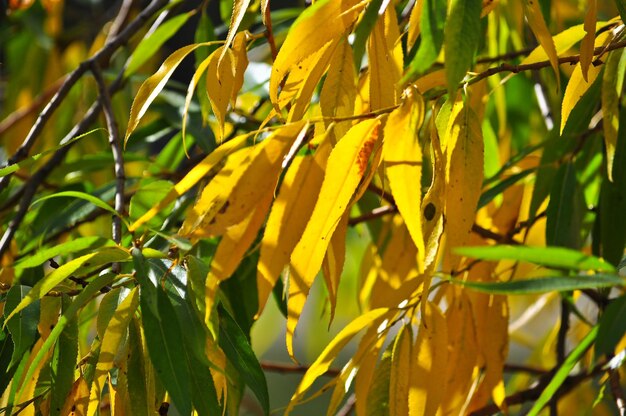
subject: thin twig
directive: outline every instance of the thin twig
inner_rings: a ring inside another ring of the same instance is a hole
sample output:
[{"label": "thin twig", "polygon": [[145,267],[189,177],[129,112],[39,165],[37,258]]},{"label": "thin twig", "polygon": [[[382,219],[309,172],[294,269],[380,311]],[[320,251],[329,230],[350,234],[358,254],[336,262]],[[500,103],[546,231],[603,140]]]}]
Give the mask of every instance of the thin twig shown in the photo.
[{"label": "thin twig", "polygon": [[122,237],[122,216],[124,216],[125,210],[124,192],[125,184],[125,175],[124,162],[120,139],[118,126],[114,116],[111,100],[100,69],[97,63],[92,63],[92,71],[95,79],[98,85],[103,112],[105,116],[108,132],[109,130],[109,141],[114,161],[114,171],[116,180],[115,201],[115,209],[118,215],[113,218],[112,225],[112,239],[120,245]]},{"label": "thin twig", "polygon": [[476,63],[492,63],[516,58],[530,54],[536,47],[530,47],[522,50],[508,52],[503,54],[491,57],[485,57],[477,59]]},{"label": "thin twig", "polygon": [[[71,89],[90,68],[93,62],[106,62],[110,57],[118,48],[126,43],[144,24],[151,16],[167,4],[168,0],[153,0],[121,33],[112,39],[90,58],[84,61],[72,72],[65,79],[61,86],[39,115],[23,142],[17,150],[9,159],[7,165],[11,165],[25,159],[39,136],[52,115],[61,104]],[[0,178],[0,192],[7,187],[12,175],[10,174]]]},{"label": "thin twig", "polygon": [[364,222],[368,221],[390,214],[397,212],[397,207],[390,205],[379,207],[374,209],[370,212],[359,216],[358,217],[350,218],[348,224],[351,226]]},{"label": "thin twig", "polygon": [[[288,364],[269,362],[261,362],[261,366],[264,371],[274,372],[281,373],[304,373],[309,370],[309,366],[301,365]],[[334,377],[340,374],[340,370],[332,368],[328,370],[322,375],[330,377]]]},{"label": "thin twig", "polygon": [[348,416],[353,410],[356,403],[356,397],[354,393],[352,393],[348,398],[346,402],[342,408],[336,413],[336,416]]},{"label": "thin twig", "polygon": [[[552,377],[553,372],[549,372],[540,378],[540,380],[531,387],[513,394],[505,398],[505,402],[507,406],[519,405],[528,402],[536,401],[550,381]],[[557,391],[554,396],[557,400],[571,391],[584,381],[599,375],[604,371],[603,368],[607,362],[602,362],[597,365],[590,371],[568,376]],[[491,403],[470,413],[470,416],[488,416],[500,413],[500,409],[496,404]]]},{"label": "thin twig", "polygon": [[610,388],[617,408],[620,416],[626,416],[626,401],[620,383],[620,379],[619,372],[614,369],[608,369]]},{"label": "thin twig", "polygon": [[[75,142],[70,142],[73,138],[82,133],[95,121],[101,109],[102,99],[100,98],[91,106],[81,121],[66,135],[61,144],[68,144],[55,152],[53,156],[32,176],[30,181],[23,186],[23,190],[17,191],[22,193],[20,202],[15,215],[11,220],[0,241],[0,258],[9,249],[11,241],[24,218],[32,200],[39,186],[55,168],[61,165],[67,154]],[[146,21],[166,4],[168,0],[153,0],[123,31],[91,58],[83,62],[79,67],[89,68],[92,62],[96,62],[106,58],[143,26]],[[77,68],[68,78],[59,91],[43,111],[28,137],[32,137],[33,143],[51,114],[61,101],[60,94],[68,80],[77,72]],[[124,78],[122,70],[109,88],[110,95],[122,88]],[[0,182],[0,191],[4,188]],[[9,177],[5,176],[0,181]],[[81,77],[84,71],[80,73]]]}]

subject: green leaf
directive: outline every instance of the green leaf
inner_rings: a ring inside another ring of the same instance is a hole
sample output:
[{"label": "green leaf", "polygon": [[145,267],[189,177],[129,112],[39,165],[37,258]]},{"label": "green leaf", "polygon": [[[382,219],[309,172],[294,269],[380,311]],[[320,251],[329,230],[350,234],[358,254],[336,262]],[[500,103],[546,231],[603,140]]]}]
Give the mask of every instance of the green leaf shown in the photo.
[{"label": "green leaf", "polygon": [[[169,193],[173,186],[171,182],[164,180],[146,180],[140,182],[137,192],[133,196],[130,201],[129,215],[130,221],[136,221],[154,206],[158,204]],[[150,227],[160,228],[174,204],[173,200],[169,205],[164,207],[161,211],[146,224]]]},{"label": "green leaf", "polygon": [[0,322],[3,328],[0,332],[0,395],[4,395],[5,390],[11,381],[17,365],[11,365],[13,348],[13,342],[7,328],[4,328],[4,317],[0,315]]},{"label": "green leaf", "polygon": [[7,316],[7,320],[25,308],[33,302],[39,299],[45,295],[56,286],[72,275],[79,272],[83,269],[91,269],[115,262],[119,262],[127,260],[130,256],[126,251],[118,247],[106,247],[98,251],[82,256],[69,262],[54,270],[38,282],[26,295],[11,313]]},{"label": "green leaf", "polygon": [[424,0],[420,22],[421,32],[421,41],[417,52],[412,60],[406,73],[401,82],[403,83],[417,75],[427,70],[437,58],[443,44],[444,36],[444,26],[446,18],[446,2],[438,0]]},{"label": "green leaf", "polygon": [[[62,330],[55,348],[53,354],[50,365],[51,377],[50,416],[60,416],[62,408],[74,382],[74,372],[76,365],[78,354],[78,323],[76,317],[74,317],[68,321],[67,326]],[[71,300],[66,295],[63,299],[63,312],[66,313],[71,306]]]},{"label": "green leaf", "polygon": [[152,281],[156,277],[139,249],[133,247],[132,254],[136,271],[136,275],[141,287],[140,300],[144,333],[150,358],[160,380],[170,394],[177,409],[183,415],[189,415],[192,410],[190,371],[184,360],[185,352],[182,341],[183,333],[175,311],[166,293],[157,280],[156,288]]},{"label": "green leaf", "polygon": [[560,247],[538,247],[522,246],[499,245],[493,246],[460,247],[454,250],[459,255],[482,260],[511,260],[527,262],[549,267],[576,270],[595,270],[605,272],[616,272],[615,267],[601,259],[593,256],[584,254],[578,251]]},{"label": "green leaf", "polygon": [[160,50],[162,45],[172,37],[187,21],[195,12],[191,12],[179,15],[172,18],[161,25],[150,35],[142,39],[131,56],[123,76],[127,77],[135,72],[149,59]]},{"label": "green leaf", "polygon": [[131,134],[136,128],[146,112],[151,103],[155,100],[184,58],[199,47],[212,45],[222,43],[221,41],[218,42],[207,42],[188,45],[181,48],[172,53],[163,63],[157,72],[143,82],[137,93],[131,107],[131,111],[124,140],[125,147]]},{"label": "green leaf", "polygon": [[130,404],[131,414],[139,416],[147,416],[154,414],[153,404],[148,402],[147,383],[144,358],[145,358],[141,334],[140,324],[138,319],[134,318],[129,325],[128,352],[127,369],[128,389],[129,397],[131,397]]},{"label": "green leaf", "polygon": [[618,137],[613,164],[613,182],[609,181],[608,177],[604,174],[601,188],[599,212],[600,227],[601,255],[614,265],[618,265],[622,259],[626,242],[626,200],[626,142],[624,135],[626,128],[626,109],[622,108],[620,112]]},{"label": "green leaf", "polygon": [[474,290],[491,294],[517,295],[540,294],[555,291],[566,291],[610,287],[622,287],[626,285],[626,279],[613,275],[599,275],[555,276],[503,282],[487,282],[465,281],[457,279],[451,279],[451,282]]},{"label": "green leaf", "polygon": [[367,40],[377,21],[379,16],[379,11],[384,0],[372,0],[367,6],[365,11],[354,32],[354,40],[352,44],[354,63],[357,71],[360,69],[366,46]]},{"label": "green leaf", "polygon": [[546,235],[546,242],[550,245],[567,247],[577,249],[581,247],[581,232],[583,219],[587,208],[577,177],[574,163],[570,162],[562,165],[557,173],[553,187],[550,196],[550,201],[547,210]]},{"label": "green leaf", "polygon": [[545,405],[552,399],[571,371],[585,353],[593,344],[598,334],[598,326],[595,326],[571,352],[541,394],[527,415],[530,416],[537,416]]},{"label": "green leaf", "polygon": [[381,359],[376,367],[374,375],[367,400],[367,416],[385,416],[389,415],[390,378],[392,359],[392,349],[394,344],[390,343],[388,347],[383,353]]},{"label": "green leaf", "polygon": [[[59,192],[39,199],[33,202],[32,205],[35,205],[52,198],[67,197],[71,197],[85,200],[100,208],[105,210],[111,213],[112,215],[119,216],[116,210],[106,203],[99,198],[89,194],[83,192],[75,191],[65,191],[63,192]],[[128,229],[129,225],[128,222],[122,217],[120,217]]]},{"label": "green leaf", "polygon": [[68,141],[56,146],[49,148],[42,152],[29,157],[17,163],[12,164],[4,167],[0,169],[0,178],[13,173],[20,169],[27,167],[31,165],[38,160],[47,155],[53,153],[62,148],[74,142],[79,140],[84,137],[93,133],[100,130],[106,130],[103,128],[96,128],[78,136]]},{"label": "green leaf", "polygon": [[482,0],[451,0],[449,7],[449,15],[445,23],[445,68],[449,95],[453,96],[459,83],[463,80],[468,70],[471,68],[476,51],[480,42],[481,32],[480,16],[482,8]]},{"label": "green leaf", "polygon": [[265,376],[261,367],[253,351],[245,334],[224,308],[220,307],[219,311],[220,323],[220,334],[219,339],[220,345],[229,360],[238,371],[246,384],[253,392],[261,404],[265,415],[269,415],[269,396]]},{"label": "green leaf", "polygon": [[614,0],[616,6],[622,19],[622,21],[626,21],[626,1],[624,0]]},{"label": "green leaf", "polygon": [[614,349],[626,332],[626,319],[623,317],[626,316],[626,294],[614,300],[613,300],[603,313],[599,323],[599,327],[597,339],[594,350],[596,363],[603,354],[610,356],[615,353]]},{"label": "green leaf", "polygon": [[[32,346],[38,337],[37,325],[39,321],[39,302],[34,302],[13,317],[7,320],[5,324],[10,333],[14,344],[13,353],[9,366],[17,365],[24,355]],[[27,294],[31,287],[20,285],[11,286],[11,288],[7,294],[4,310],[4,316],[12,315],[11,313]]]},{"label": "green leaf", "polygon": [[164,288],[176,314],[179,323],[187,329],[183,332],[183,338],[179,340],[184,347],[190,371],[190,377],[192,397],[192,401],[196,410],[201,416],[206,415],[219,414],[221,410],[219,405],[210,370],[212,368],[218,371],[223,371],[210,363],[205,353],[206,341],[208,334],[203,322],[195,310],[188,292],[188,272],[179,265],[174,265],[171,260],[148,260],[149,268],[162,276],[167,276],[164,282]]},{"label": "green leaf", "polygon": [[85,250],[96,249],[102,247],[116,245],[113,241],[107,238],[93,236],[91,237],[82,237],[71,240],[64,243],[58,244],[48,248],[37,250],[33,255],[22,258],[13,265],[15,269],[36,267],[57,256],[69,254]]},{"label": "green leaf", "polygon": [[[115,275],[111,273],[107,273],[99,276],[86,286],[78,296],[74,300],[70,306],[63,313],[48,336],[37,354],[33,359],[23,380],[30,380],[39,363],[44,359],[59,337],[64,329],[72,320],[83,306],[93,299],[94,295],[98,293],[102,288],[113,282]],[[17,397],[22,396],[19,393]]]},{"label": "green leaf", "polygon": [[478,209],[479,209],[485,206],[490,202],[497,196],[504,192],[504,191],[518,182],[530,174],[536,171],[533,167],[533,169],[528,169],[508,177],[492,187],[482,193],[478,203]]}]

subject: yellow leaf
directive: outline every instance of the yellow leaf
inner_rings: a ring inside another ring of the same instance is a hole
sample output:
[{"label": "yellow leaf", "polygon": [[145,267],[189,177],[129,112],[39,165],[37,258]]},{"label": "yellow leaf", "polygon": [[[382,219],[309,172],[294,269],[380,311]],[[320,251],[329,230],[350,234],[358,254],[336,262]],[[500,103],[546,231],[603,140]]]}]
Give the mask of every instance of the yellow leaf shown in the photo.
[{"label": "yellow leaf", "polygon": [[423,274],[424,268],[424,257],[425,249],[421,218],[421,188],[422,154],[417,134],[424,117],[424,101],[417,91],[410,89],[406,93],[406,97],[400,107],[392,112],[389,116],[384,129],[383,154],[385,169],[391,191],[399,211],[417,248],[417,257],[418,271]]},{"label": "yellow leaf", "polygon": [[88,384],[84,378],[81,375],[74,383],[63,407],[60,413],[61,415],[76,416],[82,416],[86,415],[89,402],[89,395],[90,393]]},{"label": "yellow leaf", "polygon": [[[570,49],[585,36],[586,32],[584,28],[584,24],[569,27],[553,37],[554,44],[558,55],[562,55]],[[542,46],[537,46],[520,64],[530,64],[546,60],[548,56]],[[604,21],[602,22],[597,22],[596,27],[596,32],[610,25],[611,22]]]},{"label": "yellow leaf", "polygon": [[241,32],[235,36],[232,47],[232,52],[234,80],[234,84],[232,89],[230,102],[232,107],[235,106],[238,93],[242,87],[244,82],[244,74],[249,63],[247,53],[247,36],[246,32]]},{"label": "yellow leaf", "polygon": [[265,25],[267,25],[266,18],[266,14],[269,7],[269,0],[261,0],[261,13],[264,26]]},{"label": "yellow leaf", "polygon": [[227,228],[243,221],[263,198],[268,194],[272,194],[277,184],[282,166],[283,159],[296,139],[306,133],[309,124],[303,121],[286,125],[277,130],[252,148],[246,161],[233,166],[233,174],[222,183],[215,183],[222,172],[212,181],[207,186],[200,200],[196,206],[203,204],[204,193],[209,187],[209,193],[218,196],[209,202],[209,207],[215,201],[214,207],[198,222],[188,231],[195,237],[202,237],[222,235]]},{"label": "yellow leaf", "polygon": [[317,52],[308,57],[299,65],[290,72],[286,82],[282,89],[279,99],[279,106],[283,108],[293,101],[293,104],[289,111],[288,122],[292,122],[301,119],[310,104],[311,99],[317,87],[322,76],[326,72],[332,56],[337,48],[337,42],[332,42],[322,48]]},{"label": "yellow leaf", "polygon": [[300,14],[290,29],[286,39],[281,48],[274,63],[270,79],[270,99],[276,106],[278,102],[278,89],[287,74],[307,57],[318,51],[328,43],[339,38],[349,30],[367,4],[367,1],[353,0],[319,0]]},{"label": "yellow leaf", "polygon": [[64,264],[60,267],[54,270],[39,281],[26,295],[5,319],[5,325],[11,318],[33,302],[40,299],[56,286],[83,267],[96,267],[110,263],[123,261],[130,258],[130,254],[125,250],[116,246],[102,248],[98,251],[76,258]]},{"label": "yellow leaf", "polygon": [[355,378],[354,385],[354,392],[356,400],[355,408],[357,415],[365,414],[367,400],[374,377],[375,370],[379,355],[388,332],[389,326],[386,326],[381,332],[378,327],[371,327],[366,333],[361,340],[355,356],[355,360],[358,364],[358,371]]},{"label": "yellow leaf", "polygon": [[430,129],[431,134],[432,154],[432,167],[433,175],[430,187],[426,193],[422,202],[422,215],[423,233],[425,246],[424,268],[429,268],[434,267],[439,249],[439,245],[443,230],[444,220],[446,185],[446,160],[442,152],[440,143],[435,124],[433,122]]},{"label": "yellow leaf", "polygon": [[329,325],[333,321],[335,313],[337,298],[338,288],[341,276],[343,270],[346,252],[346,237],[348,228],[349,214],[347,211],[340,220],[338,225],[332,237],[322,265],[323,274],[329,295],[330,313]]},{"label": "yellow leaf", "polygon": [[400,216],[396,215],[393,219],[394,223],[389,241],[386,246],[378,272],[377,278],[374,282],[370,299],[370,308],[376,308],[385,306],[394,307],[409,297],[418,287],[422,279],[410,279],[418,277],[416,260],[417,252],[415,245],[407,229]]},{"label": "yellow leaf", "polygon": [[524,0],[524,9],[527,20],[531,29],[541,46],[547,54],[556,76],[557,89],[559,88],[560,82],[560,74],[559,69],[558,56],[554,41],[549,31],[543,16],[538,0]]},{"label": "yellow leaf", "polygon": [[138,295],[138,287],[135,287],[119,305],[108,323],[102,342],[89,398],[88,415],[94,415],[99,412],[100,397],[103,390],[110,371],[115,365],[115,358],[126,334],[131,319],[137,308],[139,300]]},{"label": "yellow leaf", "polygon": [[[446,201],[445,208],[446,230],[446,243],[448,254],[455,247],[463,246],[469,237],[474,222],[475,214],[482,187],[483,171],[484,146],[480,122],[471,108],[465,106],[457,115],[451,114],[451,127],[446,148],[447,167],[446,172]],[[449,255],[449,267],[456,268],[458,261],[458,256]]]},{"label": "yellow leaf", "polygon": [[317,200],[317,196],[322,184],[327,161],[332,148],[329,137],[325,136],[322,140],[314,155],[296,157],[288,169],[281,186],[278,196],[273,204],[266,226],[265,231],[261,244],[257,275],[258,308],[257,318],[263,310],[269,295],[284,267],[288,264],[291,253],[302,235]]},{"label": "yellow leaf", "polygon": [[208,46],[220,43],[221,42],[210,42],[193,44],[180,48],[173,53],[165,60],[156,73],[144,81],[137,92],[133,101],[127,128],[125,135],[124,144],[126,144],[131,134],[135,129],[146,112],[149,106],[158,95],[183,59],[197,48],[203,46]]},{"label": "yellow leaf", "polygon": [[491,397],[500,408],[505,404],[503,395],[499,394],[503,381],[503,369],[508,353],[508,329],[509,321],[508,304],[506,296],[481,294],[473,292],[470,296],[476,329],[476,336],[478,343],[479,355],[484,372],[482,382],[473,399],[472,403],[484,403]]},{"label": "yellow leaf", "polygon": [[[223,60],[227,53],[228,48],[235,38],[236,33],[238,28],[242,21],[251,0],[235,0],[233,3],[233,9],[228,33],[225,44],[225,49],[222,49],[221,53],[219,57],[219,66],[221,66]],[[227,62],[223,64],[228,65]]]},{"label": "yellow leaf", "polygon": [[417,338],[413,347],[414,354],[410,363],[409,396],[409,416],[435,415],[444,398],[445,371],[443,369],[447,368],[447,338],[448,338],[446,321],[442,313],[437,306],[425,300],[426,305],[423,311],[422,322],[420,326]]},{"label": "yellow leaf", "polygon": [[610,52],[605,65],[605,69],[602,81],[601,93],[604,137],[607,159],[607,174],[610,181],[613,180],[612,175],[614,158],[617,141],[617,136],[619,125],[619,101],[623,83],[619,76],[619,70],[620,62],[624,55],[622,50],[619,50]]},{"label": "yellow leaf", "polygon": [[233,274],[244,257],[247,251],[254,241],[267,215],[272,199],[272,193],[270,192],[263,196],[261,200],[257,200],[257,205],[245,219],[240,223],[228,228],[220,241],[215,254],[211,263],[211,268],[206,280],[205,298],[206,312],[206,321],[209,322],[211,312],[215,303],[215,297],[218,284],[227,279]]},{"label": "yellow leaf", "polygon": [[372,111],[393,106],[397,104],[401,91],[399,82],[402,76],[403,60],[402,45],[398,40],[400,35],[397,23],[397,18],[394,7],[387,7],[383,16],[378,19],[372,31],[368,45],[368,50],[370,74],[370,106]]},{"label": "yellow leaf", "polygon": [[593,83],[601,71],[603,66],[591,66],[588,71],[588,80],[585,81],[582,71],[581,63],[577,63],[575,67],[566,88],[562,103],[560,133],[562,134],[570,114],[576,105]]},{"label": "yellow leaf", "polygon": [[224,353],[220,348],[214,339],[210,336],[206,337],[205,353],[212,365],[210,369],[218,399],[221,403],[225,403],[225,399],[227,398],[227,389],[228,385],[226,377],[226,357]]},{"label": "yellow leaf", "polygon": [[[355,71],[352,48],[345,37],[336,49],[331,59],[330,66],[320,94],[320,107],[323,116],[328,118],[349,116],[354,114],[354,109],[357,92],[356,85]],[[340,138],[348,131],[351,125],[351,121],[343,121],[335,124],[333,133],[335,137]],[[333,120],[329,120],[324,122],[327,128]]]},{"label": "yellow leaf", "polygon": [[[503,368],[508,355],[509,335],[509,314],[507,297],[500,295],[491,295],[471,291],[467,292],[471,305],[475,328],[478,351],[479,366],[483,371],[482,380],[471,401],[469,412],[485,405],[492,397],[497,405],[501,408],[505,405],[504,398],[500,393],[503,380]],[[497,279],[494,275],[497,263],[493,262],[481,262],[470,270],[467,277],[468,281],[493,281]]]},{"label": "yellow leaf", "polygon": [[454,300],[446,312],[448,340],[448,356],[446,372],[446,380],[444,388],[446,400],[442,401],[442,414],[464,414],[463,408],[471,391],[474,376],[478,374],[477,360],[478,352],[473,314],[469,300],[462,290],[455,290],[454,295]]},{"label": "yellow leaf", "polygon": [[191,237],[201,225],[206,218],[206,224],[214,218],[218,211],[222,209],[227,200],[229,194],[245,171],[244,167],[248,165],[253,148],[247,147],[236,151],[229,155],[224,165],[205,187],[191,210],[188,210],[187,215],[178,234],[183,237]]},{"label": "yellow leaf", "polygon": [[413,356],[412,346],[413,338],[410,325],[404,325],[400,330],[395,340],[392,352],[391,372],[390,377],[389,408],[389,416],[402,416],[409,415],[409,388],[411,372],[411,368],[410,364]]},{"label": "yellow leaf", "polygon": [[411,51],[420,33],[420,23],[424,1],[425,0],[418,0],[413,7],[409,19],[408,31],[407,44],[407,50]]},{"label": "yellow leaf", "polygon": [[588,77],[588,73],[594,54],[594,49],[596,33],[597,9],[597,0],[588,0],[587,11],[584,22],[584,29],[586,33],[581,43],[580,52],[580,62],[583,79],[590,83]]},{"label": "yellow leaf", "polygon": [[183,111],[182,125],[182,129],[181,134],[182,134],[183,144],[185,148],[185,153],[187,150],[185,143],[186,133],[186,126],[188,117],[189,109],[197,84],[202,76],[204,75],[207,68],[210,62],[211,62],[212,56],[209,56],[202,61],[198,66],[193,76],[191,81],[188,86]]},{"label": "yellow leaf", "polygon": [[[234,59],[232,50],[226,46],[222,46],[216,50],[211,54],[206,74],[206,92],[209,98],[213,112],[218,122],[218,142],[222,142],[224,135],[224,127],[227,110],[235,86]],[[222,59],[222,52],[224,53]]]},{"label": "yellow leaf", "polygon": [[[359,389],[363,389],[365,385],[363,377],[369,378],[369,384],[373,374],[380,350],[385,340],[389,327],[387,324],[380,328],[376,326],[370,326],[359,342],[358,348],[349,361],[343,368],[339,376],[329,405],[326,412],[328,416],[335,415],[338,407],[342,400],[349,391],[353,381],[355,386],[355,395]],[[359,385],[359,377],[361,377],[361,382]],[[361,397],[367,398],[366,395]],[[369,389],[368,383],[367,388]]]},{"label": "yellow leaf", "polygon": [[289,288],[287,332],[287,345],[288,351],[293,358],[293,338],[296,325],[314,279],[320,269],[327,248],[340,219],[348,209],[352,201],[352,197],[365,173],[370,155],[378,139],[379,119],[361,121],[350,129],[334,148],[329,157],[326,171],[317,202],[301,238],[291,256],[291,270]]},{"label": "yellow leaf", "polygon": [[380,308],[368,312],[358,317],[340,331],[334,339],[330,342],[319,356],[306,372],[292,397],[286,410],[285,414],[289,414],[319,376],[323,375],[329,368],[340,352],[346,345],[357,333],[366,328],[371,326],[378,327],[385,318],[389,319],[391,313],[396,313],[386,308]]},{"label": "yellow leaf", "polygon": [[414,82],[415,87],[423,94],[432,89],[438,87],[446,87],[446,74],[444,69],[431,72],[421,77]]},{"label": "yellow leaf", "polygon": [[164,198],[130,226],[129,231],[132,232],[136,230],[151,219],[171,203],[188,191],[213,170],[217,167],[222,160],[233,152],[239,149],[245,145],[249,135],[241,135],[223,144],[217,148],[189,171],[169,192]]}]

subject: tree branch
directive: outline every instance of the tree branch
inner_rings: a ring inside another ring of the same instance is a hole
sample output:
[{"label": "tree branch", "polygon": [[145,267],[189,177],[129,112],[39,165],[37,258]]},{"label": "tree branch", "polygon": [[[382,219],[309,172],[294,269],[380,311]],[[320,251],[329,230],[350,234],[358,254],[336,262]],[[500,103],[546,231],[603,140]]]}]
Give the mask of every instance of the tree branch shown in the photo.
[{"label": "tree branch", "polygon": [[115,203],[115,209],[118,215],[113,218],[112,233],[112,239],[120,245],[122,237],[122,217],[125,211],[124,193],[125,179],[124,160],[120,141],[118,125],[115,119],[111,103],[111,99],[103,78],[101,71],[97,63],[93,61],[92,66],[92,72],[97,83],[101,99],[102,107],[104,113],[109,134],[109,141],[114,161],[114,171],[116,180]]},{"label": "tree branch", "polygon": [[[90,58],[83,62],[72,72],[67,76],[58,90],[39,115],[37,119],[21,145],[14,154],[9,158],[7,166],[19,162],[27,157],[32,147],[42,132],[46,124],[52,115],[61,104],[71,89],[91,66],[95,62],[106,62],[117,49],[128,41],[144,24],[151,16],[167,4],[167,0],[153,0],[121,33],[112,39]],[[12,175],[10,174],[0,178],[0,192],[7,187]]]}]

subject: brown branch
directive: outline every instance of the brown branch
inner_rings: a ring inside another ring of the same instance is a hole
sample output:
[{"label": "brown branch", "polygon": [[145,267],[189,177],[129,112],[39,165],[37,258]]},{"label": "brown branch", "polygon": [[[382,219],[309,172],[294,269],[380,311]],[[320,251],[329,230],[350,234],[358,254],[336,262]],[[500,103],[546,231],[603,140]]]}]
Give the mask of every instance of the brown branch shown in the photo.
[{"label": "brown branch", "polygon": [[353,410],[356,403],[356,397],[354,393],[352,393],[348,398],[346,402],[342,408],[336,413],[336,416],[348,416]]},{"label": "brown branch", "polygon": [[[529,64],[524,64],[516,65],[507,63],[503,63],[499,66],[490,68],[478,74],[467,82],[468,86],[474,84],[490,76],[504,72],[508,72],[517,73],[530,70],[537,70],[551,66],[550,59]],[[606,46],[596,47],[594,51],[594,56],[599,56],[605,53],[616,49],[620,49],[626,47],[626,39]],[[580,54],[557,58],[560,65],[566,63],[573,64],[580,62]],[[596,59],[593,65],[598,65],[604,63]]]},{"label": "brown branch", "polygon": [[0,122],[0,135],[2,135],[17,123],[29,115],[36,111],[58,91],[66,78],[64,75],[47,88],[27,106],[19,108],[10,114]]},{"label": "brown branch", "polygon": [[521,372],[526,373],[532,375],[542,376],[548,374],[549,370],[539,368],[530,366],[517,364],[505,364],[503,370],[508,373],[517,373]]},{"label": "brown branch", "polygon": [[513,51],[491,57],[487,57],[479,58],[476,62],[480,64],[485,63],[492,63],[516,58],[530,54],[536,47],[530,47],[522,50]]},{"label": "brown branch", "polygon": [[397,207],[390,205],[379,207],[374,209],[370,212],[359,216],[358,217],[350,218],[348,224],[351,226],[364,222],[378,218],[383,216],[397,212]]},{"label": "brown branch", "polygon": [[620,377],[619,372],[612,368],[608,370],[610,388],[617,408],[620,416],[626,416],[626,401],[624,397],[624,394],[621,388],[620,381]]},{"label": "brown branch", "polygon": [[[14,236],[25,216],[38,187],[56,167],[62,164],[65,157],[75,142],[70,142],[74,137],[84,132],[96,119],[101,109],[102,103],[102,96],[91,106],[83,118],[65,137],[60,144],[67,144],[55,152],[53,156],[34,174],[29,182],[25,184],[21,190],[21,198],[15,215],[11,220],[0,241],[0,257],[7,251]],[[69,90],[60,94],[72,77],[81,76],[91,66],[92,62],[98,62],[105,59],[142,27],[149,18],[166,4],[168,0],[153,0],[123,31],[91,58],[80,64],[79,68],[85,68],[82,73],[77,69],[70,75],[61,88],[46,107],[31,130],[27,138],[32,137],[32,143],[26,147],[30,147],[43,128],[43,126],[53,112],[60,104],[62,100]],[[110,95],[122,88],[124,78],[122,70],[109,88]],[[0,192],[8,181],[9,175],[0,179]],[[6,179],[4,186],[1,181]]]},{"label": "brown branch", "polygon": [[[62,84],[40,114],[21,145],[15,153],[9,158],[7,166],[17,163],[25,159],[28,155],[32,147],[42,132],[46,124],[72,88],[89,69],[94,62],[100,63],[108,61],[110,57],[116,50],[127,42],[144,24],[151,16],[167,4],[168,0],[153,0],[121,33],[112,39],[90,58],[84,61],[73,71],[66,77]],[[12,175],[10,174],[0,178],[0,192],[7,187]]]},{"label": "brown branch", "polygon": [[[112,239],[120,245],[122,237],[122,217],[125,211],[124,191],[125,185],[125,175],[124,162],[118,126],[114,116],[111,99],[98,64],[95,61],[92,65],[92,72],[97,83],[101,99],[102,107],[104,113],[109,134],[109,141],[114,161],[114,171],[116,180],[115,201],[115,210],[119,214],[112,219]],[[120,266],[117,262],[116,269]]]},{"label": "brown branch", "polygon": [[490,239],[499,243],[506,244],[520,245],[521,243],[515,240],[511,237],[507,235],[502,235],[485,228],[475,223],[474,223],[472,227],[471,231],[480,236],[486,239]]},{"label": "brown branch", "polygon": [[[305,373],[311,367],[302,365],[287,364],[271,362],[261,362],[261,366],[264,371],[280,373]],[[330,377],[334,377],[340,374],[340,370],[332,368],[328,370],[322,375]]]}]

